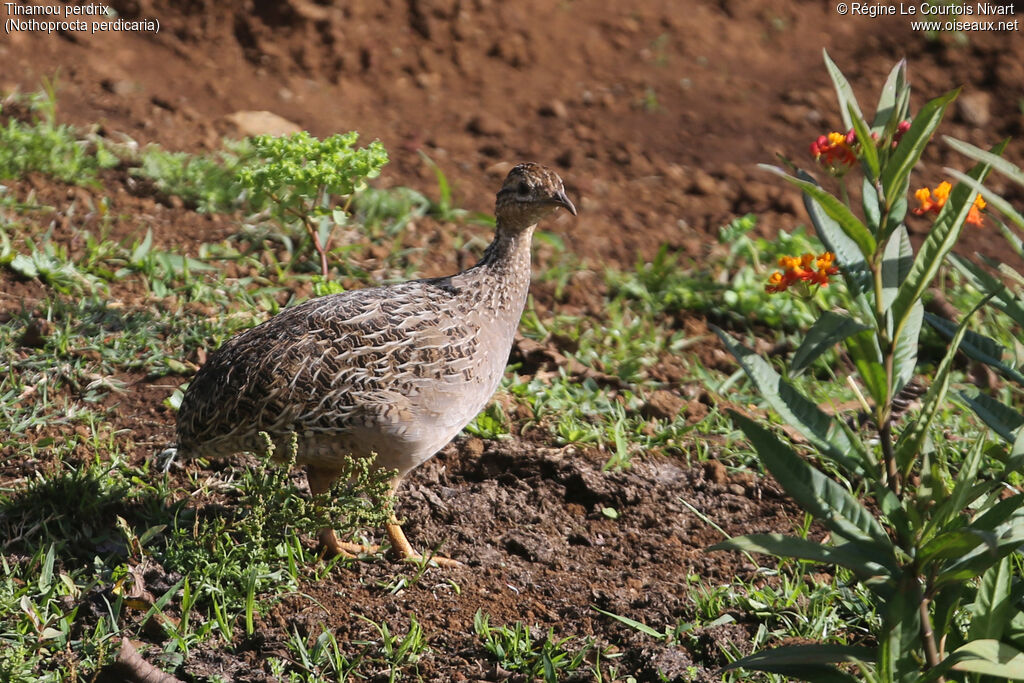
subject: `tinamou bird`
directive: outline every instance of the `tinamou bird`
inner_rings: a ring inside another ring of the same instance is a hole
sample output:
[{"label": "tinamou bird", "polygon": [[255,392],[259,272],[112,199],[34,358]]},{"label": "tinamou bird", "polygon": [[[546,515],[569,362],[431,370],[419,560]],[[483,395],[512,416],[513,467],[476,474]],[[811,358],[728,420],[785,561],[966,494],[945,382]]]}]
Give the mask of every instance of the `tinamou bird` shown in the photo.
[{"label": "tinamou bird", "polygon": [[[263,323],[233,337],[211,355],[187,388],[177,418],[177,451],[185,456],[212,458],[265,450],[264,431],[274,440],[276,454],[288,453],[293,435],[297,435],[296,463],[306,466],[310,491],[313,495],[328,491],[342,473],[344,457],[376,457],[375,466],[397,472],[391,482],[393,493],[409,472],[433,456],[485,407],[500,383],[527,297],[531,274],[531,237],[538,222],[560,207],[577,214],[557,173],[533,162],[512,167],[496,197],[496,235],[476,265],[455,275],[406,282],[318,297],[284,310]],[[402,559],[419,559],[394,517],[385,527],[393,553]],[[332,527],[320,531],[319,542],[333,554],[349,555],[367,548],[339,541]],[[434,558],[442,565],[459,564],[446,558]]]}]

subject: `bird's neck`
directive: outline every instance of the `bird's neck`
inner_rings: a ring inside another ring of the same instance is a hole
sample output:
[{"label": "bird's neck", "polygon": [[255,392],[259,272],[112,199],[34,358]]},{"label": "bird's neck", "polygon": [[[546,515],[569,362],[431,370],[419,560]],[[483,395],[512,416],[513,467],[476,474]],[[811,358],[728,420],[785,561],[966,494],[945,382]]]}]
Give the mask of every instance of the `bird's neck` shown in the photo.
[{"label": "bird's neck", "polygon": [[519,230],[505,229],[499,224],[494,239],[484,252],[480,260],[471,270],[486,282],[479,293],[483,300],[480,304],[516,312],[516,319],[525,305],[531,275],[531,243],[535,225]]}]

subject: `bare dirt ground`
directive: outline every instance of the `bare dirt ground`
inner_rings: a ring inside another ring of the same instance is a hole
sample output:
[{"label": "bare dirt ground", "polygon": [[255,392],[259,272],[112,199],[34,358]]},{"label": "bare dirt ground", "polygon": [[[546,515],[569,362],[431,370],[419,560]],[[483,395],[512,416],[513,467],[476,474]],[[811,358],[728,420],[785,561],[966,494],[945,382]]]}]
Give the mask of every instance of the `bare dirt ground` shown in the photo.
[{"label": "bare dirt ground", "polygon": [[[972,32],[964,45],[947,33],[933,39],[911,31],[906,17],[837,16],[832,3],[796,0],[638,0],[628,3],[605,0],[386,0],[247,2],[116,0],[113,5],[124,18],[159,19],[159,34],[0,34],[0,91],[35,91],[42,78],[58,74],[59,120],[182,150],[218,149],[224,136],[239,135],[226,117],[241,110],[269,110],[320,136],[353,129],[383,142],[392,157],[379,182],[437,194],[434,177],[417,152],[429,154],[454,184],[457,206],[487,212],[508,164],[529,158],[557,167],[581,213],[577,220],[557,223],[570,249],[594,264],[631,265],[663,244],[698,261],[710,251],[720,224],[752,211],[766,234],[806,222],[798,196],[755,167],[781,153],[810,165],[806,147],[817,135],[842,126],[820,52],[826,47],[870,110],[894,60],[908,57],[916,107],[931,97],[964,85],[963,96],[941,131],[984,146],[1023,131],[1024,40],[1019,32]],[[423,585],[391,596],[374,585],[391,571],[385,564],[359,565],[349,580],[306,587],[321,607],[297,600],[274,608],[244,656],[199,650],[178,675],[221,675],[239,681],[271,680],[258,663],[291,633],[328,623],[342,639],[366,636],[366,625],[350,616],[354,610],[403,630],[413,612],[432,636],[431,648],[446,655],[420,669],[425,680],[494,680],[504,674],[481,666],[486,659],[472,636],[472,615],[482,607],[498,622],[517,620],[618,644],[624,668],[643,680],[655,680],[657,670],[683,681],[688,665],[711,677],[720,642],[747,643],[756,624],[741,623],[709,630],[692,647],[666,646],[598,615],[593,606],[662,626],[690,616],[687,575],[723,583],[756,570],[741,555],[704,551],[721,537],[680,502],[685,500],[732,534],[791,530],[800,517],[768,481],[663,454],[642,459],[625,473],[601,474],[601,454],[554,449],[529,433],[501,443],[462,437],[408,479],[399,501],[409,537],[468,563],[453,575],[462,593],[432,574]],[[115,168],[105,179],[117,215],[112,238],[138,238],[152,227],[157,242],[193,256],[199,244],[223,238],[236,227],[228,218],[203,216],[140,188]],[[142,458],[171,437],[174,417],[160,404],[168,392],[166,378],[157,386],[138,381],[119,412]],[[432,248],[423,274],[438,275],[459,265],[455,254],[443,253],[453,226],[426,225],[421,240]],[[57,205],[92,191],[33,177],[14,181],[11,187]],[[936,144],[919,184],[938,184],[944,165],[966,165]],[[995,238],[979,230],[968,235],[967,249],[995,250]],[[2,286],[31,298],[33,285],[5,278]],[[665,388],[689,400],[700,391],[669,380]],[[549,291],[534,292],[541,307],[554,307]],[[1007,155],[1020,164],[1021,142],[1013,141]],[[615,507],[623,516],[613,523],[600,508]],[[595,299],[580,294],[582,310]],[[693,351],[711,358],[710,346]]]}]

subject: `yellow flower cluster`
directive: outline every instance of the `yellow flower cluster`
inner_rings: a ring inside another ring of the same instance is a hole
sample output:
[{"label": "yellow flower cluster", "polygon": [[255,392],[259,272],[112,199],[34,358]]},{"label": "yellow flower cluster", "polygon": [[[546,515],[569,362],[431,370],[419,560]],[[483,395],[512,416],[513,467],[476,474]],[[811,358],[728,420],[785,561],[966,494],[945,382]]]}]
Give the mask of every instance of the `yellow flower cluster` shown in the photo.
[{"label": "yellow flower cluster", "polygon": [[802,282],[822,286],[828,286],[830,277],[839,273],[839,269],[835,264],[835,254],[827,251],[817,256],[808,252],[798,257],[784,256],[780,257],[778,262],[783,271],[776,271],[769,277],[769,281],[765,288],[768,293],[776,293],[784,291],[797,282]]},{"label": "yellow flower cluster", "polygon": [[[952,187],[949,182],[943,182],[933,190],[926,187],[917,190],[914,195],[919,203],[919,207],[912,210],[915,215],[922,215],[928,213],[938,214],[948,199]],[[985,209],[986,203],[982,197],[977,195],[967,217],[965,222],[981,227],[985,224],[981,211]]]}]

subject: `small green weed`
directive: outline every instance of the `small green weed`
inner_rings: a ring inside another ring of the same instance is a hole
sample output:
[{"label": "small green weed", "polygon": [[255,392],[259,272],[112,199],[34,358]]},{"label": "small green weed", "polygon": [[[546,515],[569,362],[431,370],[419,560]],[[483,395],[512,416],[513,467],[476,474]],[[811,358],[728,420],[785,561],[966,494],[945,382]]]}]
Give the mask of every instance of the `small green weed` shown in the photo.
[{"label": "small green weed", "polygon": [[380,141],[371,142],[366,148],[354,148],[359,133],[338,134],[321,141],[304,131],[287,137],[258,136],[250,140],[253,150],[252,156],[238,173],[239,182],[249,191],[248,206],[254,212],[267,211],[271,219],[286,236],[296,237],[296,228],[305,232],[320,258],[320,275],[327,280],[329,275],[327,253],[334,228],[348,224],[352,196],[366,188],[366,180],[376,177],[389,157]]},{"label": "small green weed", "polygon": [[509,626],[492,626],[488,615],[478,609],[474,617],[474,630],[483,642],[483,647],[504,669],[522,674],[529,680],[542,680],[546,683],[555,683],[559,678],[578,670],[588,661],[588,656],[599,651],[594,642],[588,637],[578,649],[568,647],[575,637],[556,638],[552,628],[542,638],[533,635],[529,626],[519,622]]},{"label": "small green weed", "polygon": [[201,212],[229,212],[242,207],[244,188],[238,177],[238,170],[246,164],[255,152],[247,141],[227,143],[225,150],[209,155],[194,155],[182,152],[170,152],[157,145],[147,145],[140,154],[137,167],[132,169],[133,174],[151,180],[158,190],[168,195],[178,196]]},{"label": "small green weed", "polygon": [[[750,320],[779,329],[793,329],[802,325],[811,325],[816,319],[816,309],[807,303],[796,299],[783,300],[765,293],[762,264],[774,264],[780,256],[789,253],[818,252],[821,248],[819,242],[806,234],[802,228],[790,233],[781,230],[775,242],[751,235],[756,220],[749,215],[735,220],[720,230],[719,243],[730,246],[724,261],[715,261],[701,269],[687,268],[664,246],[650,263],[639,262],[633,272],[608,272],[607,279],[613,295],[641,304],[652,312],[673,312],[678,311],[705,312],[735,324],[749,325]],[[819,297],[827,297],[828,291],[819,292]]]},{"label": "small green weed", "polygon": [[[115,166],[119,163],[118,157],[108,150],[102,138],[94,135],[82,136],[74,128],[56,123],[56,98],[53,82],[45,82],[46,90],[42,96],[31,98],[9,96],[5,105],[27,104],[33,119],[28,123],[8,115],[6,125],[0,126],[0,179],[21,177],[28,173],[37,172],[52,176],[67,182],[86,184],[95,181],[98,170]],[[0,103],[0,115],[3,114],[4,103]]]}]

